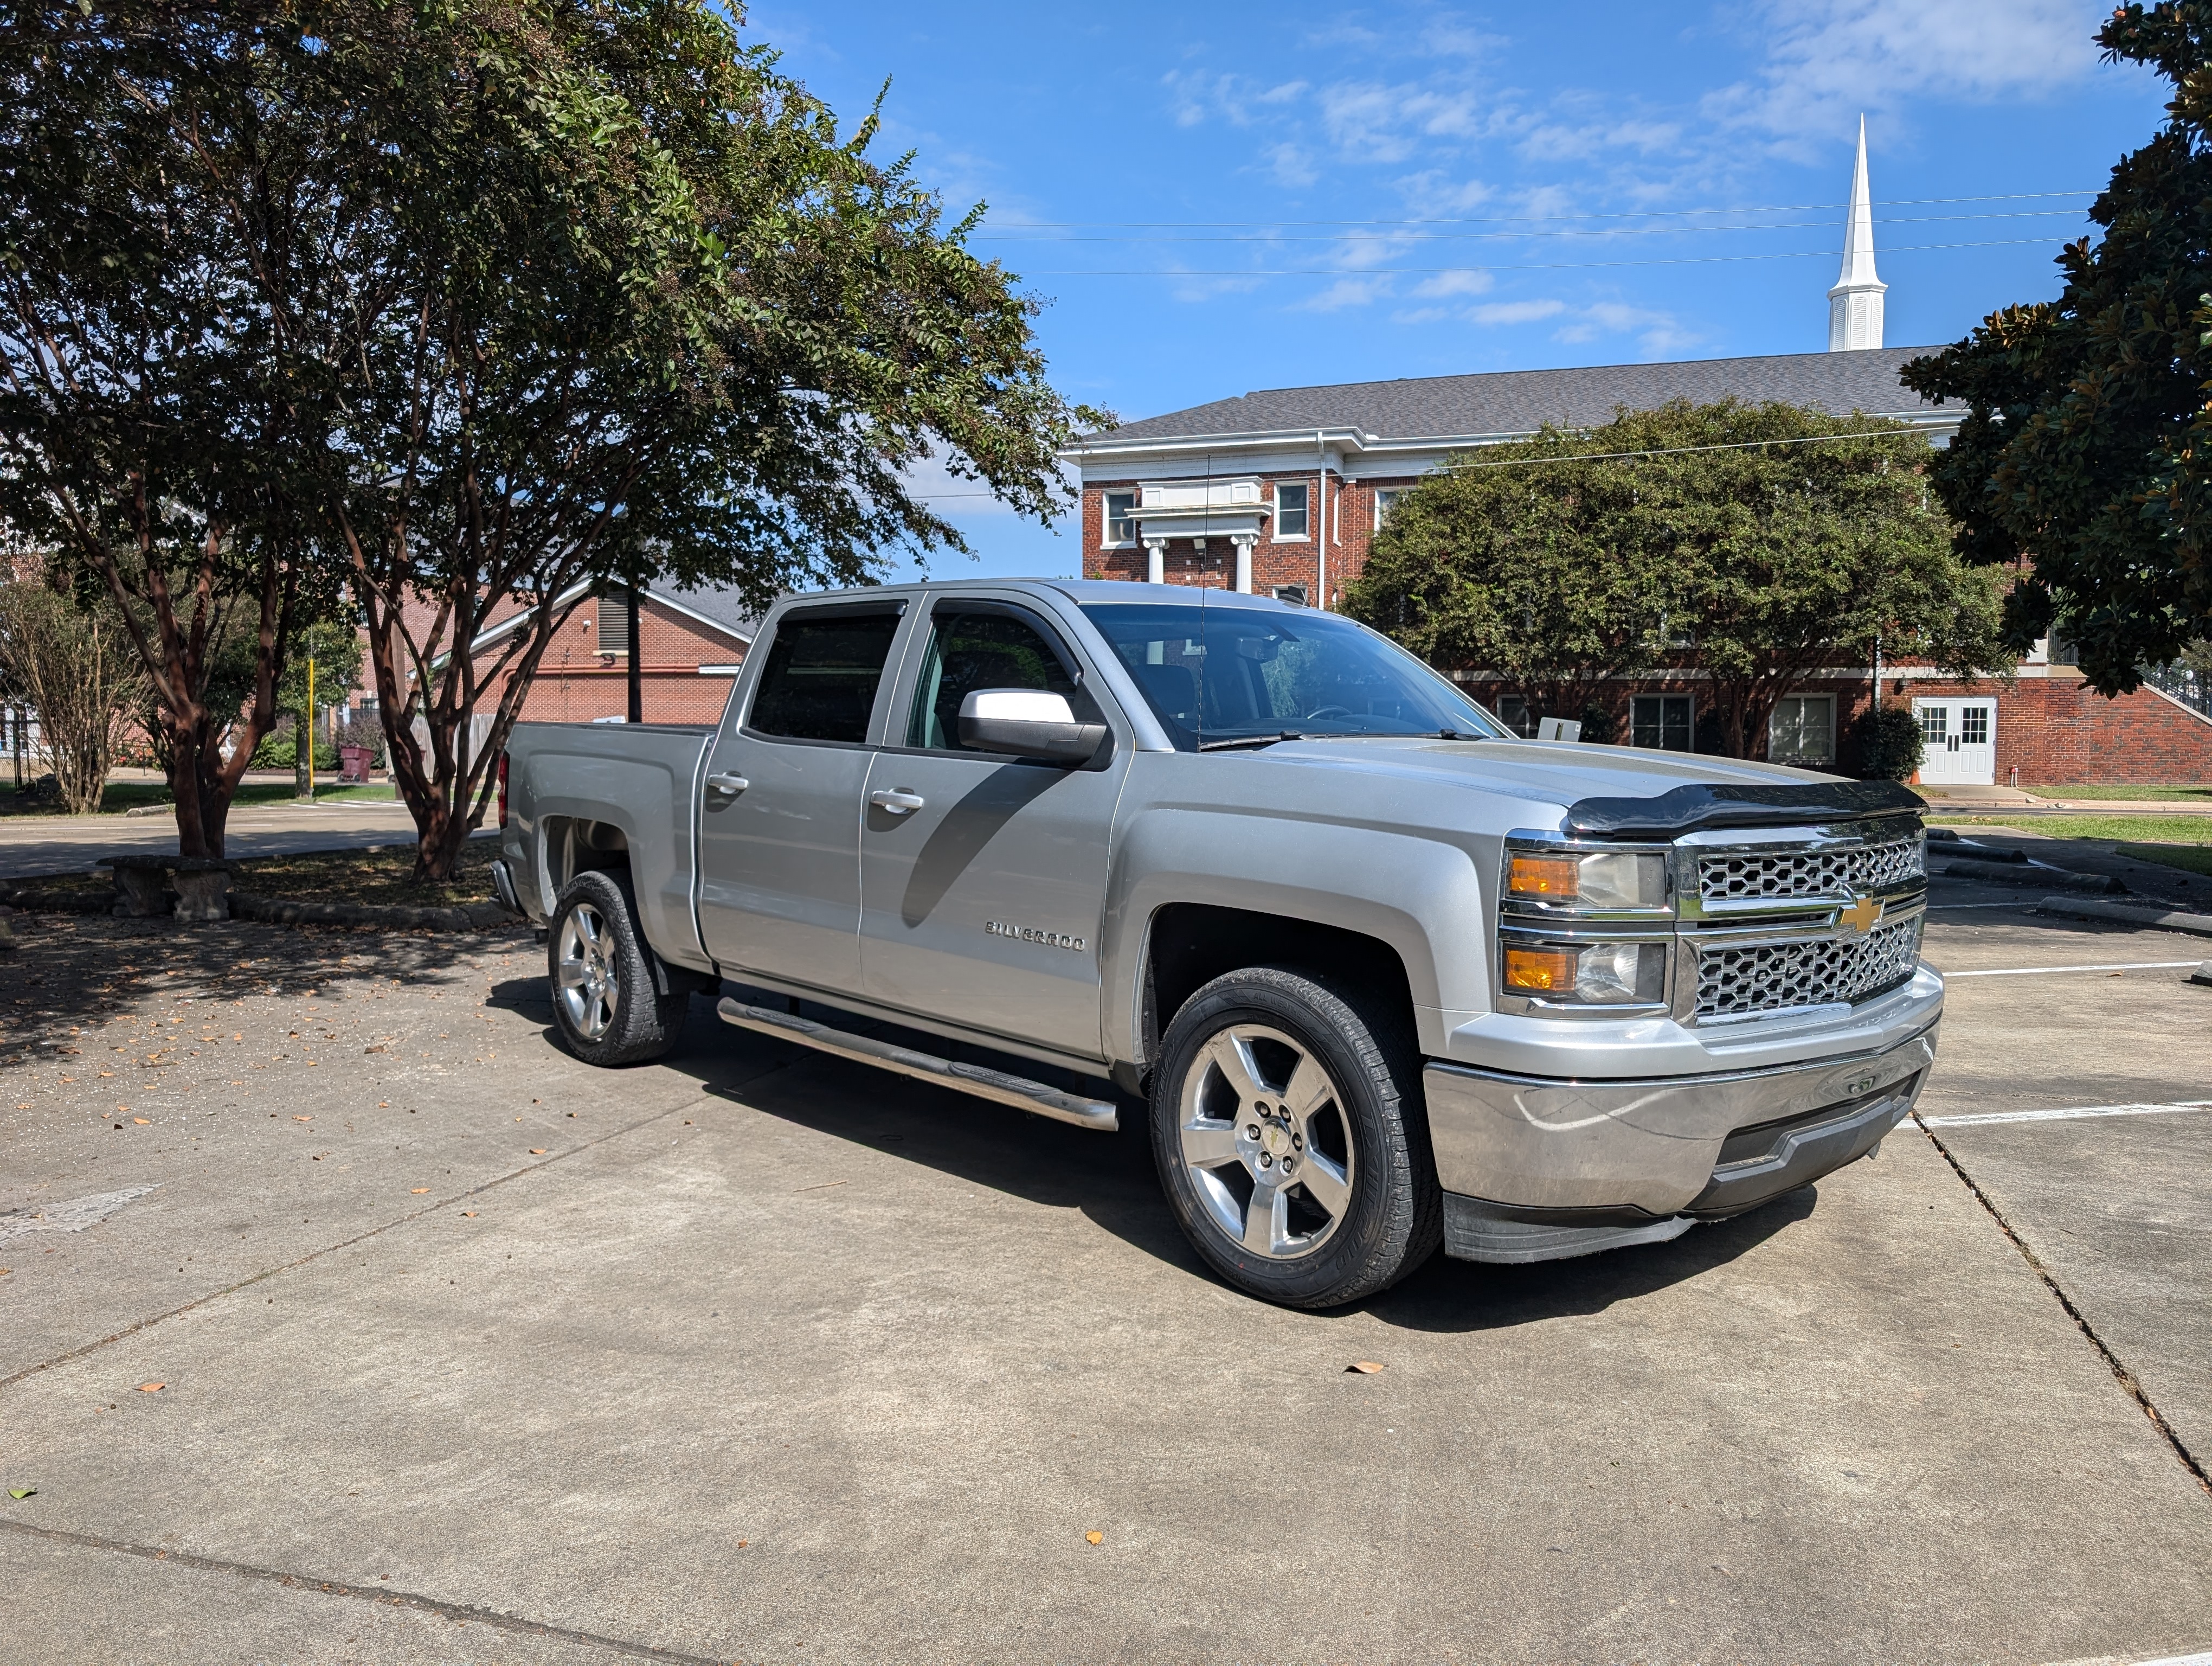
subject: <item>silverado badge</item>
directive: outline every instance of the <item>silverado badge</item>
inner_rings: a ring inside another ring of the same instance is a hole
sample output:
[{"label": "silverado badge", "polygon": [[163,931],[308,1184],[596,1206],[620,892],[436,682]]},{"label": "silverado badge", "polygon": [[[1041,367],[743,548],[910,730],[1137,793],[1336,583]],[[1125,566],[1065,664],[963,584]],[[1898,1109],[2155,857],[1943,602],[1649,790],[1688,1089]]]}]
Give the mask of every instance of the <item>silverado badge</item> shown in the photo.
[{"label": "silverado badge", "polygon": [[1847,924],[1863,936],[1870,932],[1881,920],[1885,912],[1885,904],[1881,899],[1870,896],[1860,896],[1850,905],[1840,909],[1838,916],[1839,923]]}]

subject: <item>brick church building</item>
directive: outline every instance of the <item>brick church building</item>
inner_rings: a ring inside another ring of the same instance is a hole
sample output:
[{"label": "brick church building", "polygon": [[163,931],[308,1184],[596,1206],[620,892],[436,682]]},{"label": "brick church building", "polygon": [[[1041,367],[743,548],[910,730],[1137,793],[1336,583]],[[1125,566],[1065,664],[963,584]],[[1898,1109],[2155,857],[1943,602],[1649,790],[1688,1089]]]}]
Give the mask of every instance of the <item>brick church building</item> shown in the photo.
[{"label": "brick church building", "polygon": [[[1253,392],[1081,436],[1068,455],[1080,472],[1083,570],[1086,577],[1231,588],[1334,610],[1358,576],[1396,497],[1454,455],[1532,436],[1543,423],[1582,429],[1674,399],[1767,401],[1896,419],[1943,445],[1957,429],[1961,412],[1929,404],[1898,380],[1903,363],[1936,349],[1881,345],[1883,286],[1875,275],[1872,219],[1862,133],[1840,280],[1830,292],[1830,345],[1825,353],[1431,377]],[[2008,678],[1963,684],[1910,663],[1881,668],[1883,699],[1911,702],[1927,739],[1926,784],[2200,781],[2212,780],[2212,721],[2201,681],[2105,700],[2044,643]],[[1765,740],[1768,757],[1813,767],[1841,767],[1851,722],[1873,702],[1873,666],[1825,666],[1779,705]],[[1692,751],[1703,712],[1694,676],[1661,677],[1620,687],[1613,732],[1625,744]],[[1537,717],[1501,700],[1499,715],[1532,733]],[[1486,673],[1473,666],[1452,672],[1479,691]]]}]

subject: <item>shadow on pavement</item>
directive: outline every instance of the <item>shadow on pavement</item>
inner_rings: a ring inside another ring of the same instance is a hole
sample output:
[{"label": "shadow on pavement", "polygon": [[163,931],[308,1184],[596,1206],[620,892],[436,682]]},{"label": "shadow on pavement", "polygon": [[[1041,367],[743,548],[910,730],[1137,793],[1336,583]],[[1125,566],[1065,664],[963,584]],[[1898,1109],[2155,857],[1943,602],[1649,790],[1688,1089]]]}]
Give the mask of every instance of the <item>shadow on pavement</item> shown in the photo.
[{"label": "shadow on pavement", "polygon": [[[659,1065],[691,1076],[708,1092],[742,1091],[743,1104],[766,1115],[1043,1207],[1077,1209],[1103,1230],[1177,1269],[1211,1278],[1170,1213],[1158,1183],[1141,1104],[1124,1099],[1121,1132],[1101,1134],[730,1028],[717,1020],[708,997],[694,996],[684,1041]],[[1562,1316],[1587,1315],[1711,1271],[1806,1217],[1815,1205],[1815,1190],[1808,1186],[1734,1220],[1698,1227],[1671,1243],[1528,1267],[1482,1266],[1437,1255],[1401,1284],[1374,1298],[1321,1316],[1346,1316],[1363,1310],[1401,1329],[1455,1334],[1504,1328]],[[544,980],[509,979],[493,988],[492,1004],[547,1018],[547,1043],[556,1046]],[[798,1067],[763,1076],[762,1067],[781,1058]]]}]

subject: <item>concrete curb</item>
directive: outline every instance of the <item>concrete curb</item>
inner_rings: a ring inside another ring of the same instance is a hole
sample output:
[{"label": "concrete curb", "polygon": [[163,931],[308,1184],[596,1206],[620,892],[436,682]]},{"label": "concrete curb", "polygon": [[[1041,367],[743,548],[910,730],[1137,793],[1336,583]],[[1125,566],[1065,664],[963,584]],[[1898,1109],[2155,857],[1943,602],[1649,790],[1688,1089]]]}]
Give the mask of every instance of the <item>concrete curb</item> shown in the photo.
[{"label": "concrete curb", "polygon": [[285,925],[325,925],[377,927],[390,930],[481,931],[523,922],[498,902],[434,908],[303,902],[234,891],[229,898],[233,917]]},{"label": "concrete curb", "polygon": [[2051,896],[2045,897],[2038,906],[2038,912],[2063,917],[2075,917],[2145,926],[2212,937],[2212,915],[2094,900]]},{"label": "concrete curb", "polygon": [[[496,901],[442,909],[305,902],[233,891],[228,897],[231,918],[286,925],[324,925],[398,930],[477,932],[525,923]],[[119,899],[116,891],[0,889],[0,903],[27,912],[110,915]]]},{"label": "concrete curb", "polygon": [[2061,888],[2109,894],[2126,892],[2127,887],[2114,876],[2061,870],[2038,866],[2024,860],[2017,863],[1954,857],[1936,872],[1946,875],[1988,882]]},{"label": "concrete curb", "polygon": [[104,914],[111,913],[118,899],[118,892],[112,889],[95,891],[56,888],[12,887],[0,890],[0,903],[29,912]]}]

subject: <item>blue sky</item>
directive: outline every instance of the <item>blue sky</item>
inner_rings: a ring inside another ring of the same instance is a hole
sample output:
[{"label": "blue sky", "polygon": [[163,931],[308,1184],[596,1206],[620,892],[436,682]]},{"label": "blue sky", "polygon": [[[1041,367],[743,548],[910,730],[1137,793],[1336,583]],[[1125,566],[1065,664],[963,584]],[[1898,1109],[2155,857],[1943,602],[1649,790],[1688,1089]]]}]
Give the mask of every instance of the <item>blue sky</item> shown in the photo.
[{"label": "blue sky", "polygon": [[[1754,0],[1723,6],[1596,3],[1513,7],[1273,5],[823,3],[754,7],[746,32],[781,49],[785,67],[854,125],[890,76],[880,155],[908,150],[953,214],[988,203],[976,246],[1048,302],[1037,324],[1054,382],[1066,395],[1134,418],[1263,387],[1489,370],[1823,350],[1858,115],[1865,113],[1890,345],[1954,340],[1995,307],[2054,295],[2053,253],[2088,228],[2083,210],[2120,154],[2144,142],[2160,118],[2162,83],[2139,69],[2100,64],[2090,35],[2107,8],[2069,0]],[[986,499],[941,498],[981,557],[935,556],[937,573],[1074,573],[1074,540],[1018,520]],[[973,491],[965,483],[932,477],[926,490]]]}]

